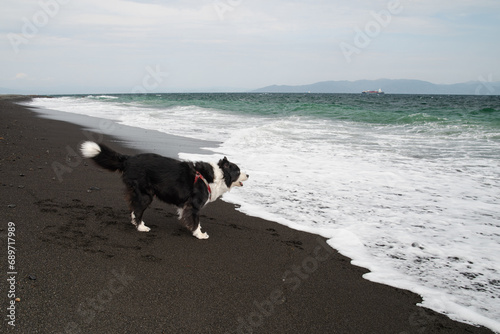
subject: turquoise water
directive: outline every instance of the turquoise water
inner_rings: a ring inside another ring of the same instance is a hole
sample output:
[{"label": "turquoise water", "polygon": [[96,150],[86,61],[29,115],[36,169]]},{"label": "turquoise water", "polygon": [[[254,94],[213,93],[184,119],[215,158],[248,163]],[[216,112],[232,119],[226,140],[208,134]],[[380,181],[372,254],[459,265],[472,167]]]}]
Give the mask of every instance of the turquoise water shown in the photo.
[{"label": "turquoise water", "polygon": [[240,205],[243,212],[326,237],[330,245],[351,258],[354,264],[370,269],[366,279],[410,290],[424,296],[423,305],[446,314],[455,319],[479,324],[500,331],[498,299],[500,292],[500,110],[500,96],[479,96],[320,94],[196,94],[105,95],[71,96],[35,99],[32,105],[109,119],[128,125],[220,143],[209,155],[180,154],[180,159],[214,161],[225,155],[252,176],[243,187],[231,191],[222,199]]},{"label": "turquoise water", "polygon": [[[297,94],[205,93],[174,94],[114,95],[117,99],[111,102],[118,103],[136,103],[146,107],[157,108],[168,108],[182,106],[195,106],[227,111],[241,114],[261,116],[288,117],[292,116],[303,117],[311,117],[377,124],[411,124],[428,122],[459,123],[497,128],[500,128],[500,96],[412,95],[389,95],[377,96],[350,94]],[[107,95],[92,97],[105,101],[110,101]]]}]

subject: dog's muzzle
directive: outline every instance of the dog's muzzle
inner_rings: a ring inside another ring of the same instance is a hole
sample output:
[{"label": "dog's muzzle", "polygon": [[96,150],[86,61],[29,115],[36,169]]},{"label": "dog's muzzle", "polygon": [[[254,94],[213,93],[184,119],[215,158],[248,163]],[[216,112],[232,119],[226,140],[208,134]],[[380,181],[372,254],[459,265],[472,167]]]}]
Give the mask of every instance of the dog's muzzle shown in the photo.
[{"label": "dog's muzzle", "polygon": [[242,173],[241,173],[239,178],[233,184],[233,186],[237,186],[242,187],[244,181],[248,180],[249,176],[248,174]]}]

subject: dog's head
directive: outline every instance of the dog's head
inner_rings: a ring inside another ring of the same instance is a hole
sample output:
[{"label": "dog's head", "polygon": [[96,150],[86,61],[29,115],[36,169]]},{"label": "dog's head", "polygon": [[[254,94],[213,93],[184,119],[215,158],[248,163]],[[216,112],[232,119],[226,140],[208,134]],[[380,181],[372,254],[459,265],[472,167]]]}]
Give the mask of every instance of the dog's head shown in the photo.
[{"label": "dog's head", "polygon": [[228,161],[226,157],[223,158],[225,159],[221,159],[218,164],[219,168],[223,171],[225,183],[229,189],[236,186],[243,186],[243,181],[246,181],[249,177],[249,175],[245,173],[242,173],[237,165]]}]

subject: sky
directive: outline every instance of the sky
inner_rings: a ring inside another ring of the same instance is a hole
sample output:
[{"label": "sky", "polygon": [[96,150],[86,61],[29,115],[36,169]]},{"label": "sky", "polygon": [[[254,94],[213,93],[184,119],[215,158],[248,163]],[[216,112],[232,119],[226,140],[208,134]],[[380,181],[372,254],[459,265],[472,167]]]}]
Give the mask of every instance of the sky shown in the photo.
[{"label": "sky", "polygon": [[218,91],[248,91],[270,85],[300,85],[332,80],[391,79],[415,79],[445,84],[473,81],[500,81],[500,0],[206,0],[3,0],[0,15],[0,90],[17,93],[40,94],[131,93]]}]

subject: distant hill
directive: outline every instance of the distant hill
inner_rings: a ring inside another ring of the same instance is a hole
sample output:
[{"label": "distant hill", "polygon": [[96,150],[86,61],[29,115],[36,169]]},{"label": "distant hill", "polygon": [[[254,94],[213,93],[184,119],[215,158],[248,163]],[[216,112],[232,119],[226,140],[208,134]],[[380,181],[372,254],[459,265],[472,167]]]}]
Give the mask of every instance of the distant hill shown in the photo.
[{"label": "distant hill", "polygon": [[452,84],[434,84],[426,81],[401,79],[381,79],[377,80],[339,81],[327,81],[306,85],[295,86],[279,85],[275,85],[269,86],[255,90],[252,92],[285,93],[360,93],[366,90],[375,90],[382,89],[385,93],[392,94],[451,94],[474,95],[500,95],[500,82],[489,82],[473,81],[464,83]]}]

